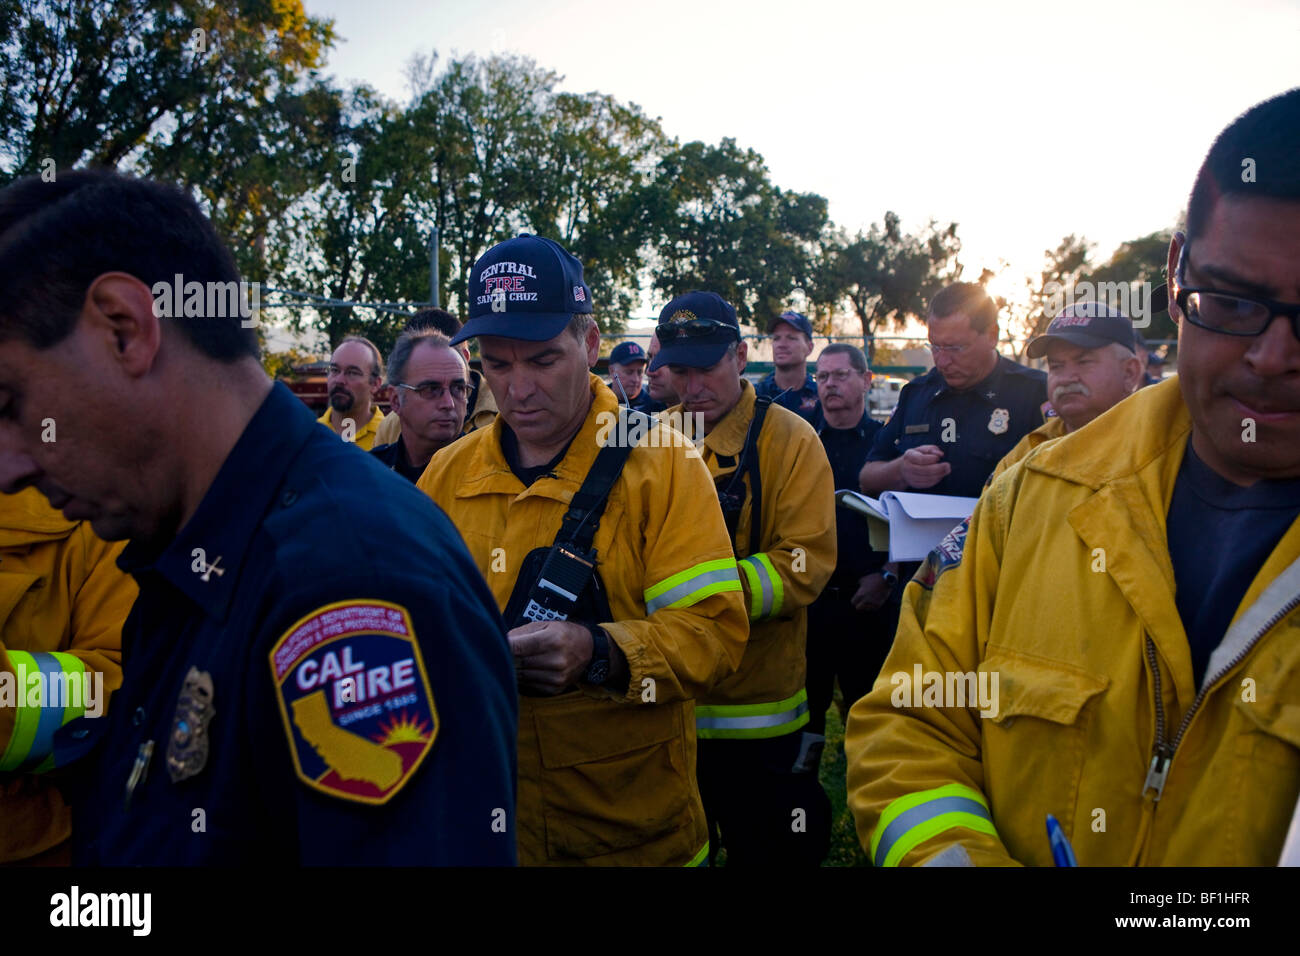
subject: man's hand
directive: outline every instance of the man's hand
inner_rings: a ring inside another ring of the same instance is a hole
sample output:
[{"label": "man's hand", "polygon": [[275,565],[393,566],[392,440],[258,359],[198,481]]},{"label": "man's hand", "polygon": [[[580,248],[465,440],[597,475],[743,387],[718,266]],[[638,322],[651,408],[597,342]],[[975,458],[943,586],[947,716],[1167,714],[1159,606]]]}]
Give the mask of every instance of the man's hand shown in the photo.
[{"label": "man's hand", "polygon": [[591,633],[585,626],[567,621],[549,621],[545,622],[531,622],[508,631],[507,636],[515,661],[518,682],[520,686],[545,695],[557,695],[575,687],[592,660],[593,644]]},{"label": "man's hand", "polygon": [[856,611],[861,612],[875,610],[882,606],[888,598],[891,592],[891,588],[880,573],[874,573],[860,577],[859,586],[850,600],[852,605]]},{"label": "man's hand", "polygon": [[935,445],[925,445],[905,451],[901,458],[901,471],[902,477],[907,486],[916,489],[926,489],[934,486],[952,471],[952,466],[940,460],[944,454],[943,450]]}]

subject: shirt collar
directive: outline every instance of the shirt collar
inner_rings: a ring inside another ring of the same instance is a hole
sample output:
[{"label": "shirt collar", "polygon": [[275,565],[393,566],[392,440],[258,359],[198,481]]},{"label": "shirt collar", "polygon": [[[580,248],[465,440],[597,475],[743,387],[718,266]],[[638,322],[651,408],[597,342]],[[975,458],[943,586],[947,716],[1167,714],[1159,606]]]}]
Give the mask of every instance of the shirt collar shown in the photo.
[{"label": "shirt collar", "polygon": [[959,392],[948,387],[941,374],[936,371],[939,385],[936,395],[957,394],[976,396],[990,403],[996,402],[1003,383],[1004,376],[1015,368],[1015,364],[999,353],[992,371],[986,377],[976,384]]},{"label": "shirt collar", "polygon": [[[354,440],[358,440],[366,434],[376,432],[379,425],[383,421],[384,415],[376,404],[372,404],[372,414],[370,418],[356,433]],[[331,415],[332,407],[327,404],[323,414],[316,421],[333,430]]]},{"label": "shirt collar", "polygon": [[160,552],[135,541],[128,544],[118,562],[121,569],[138,577],[149,573],[160,575],[214,618],[224,621],[253,537],[273,496],[298,452],[317,424],[310,411],[287,387],[277,381],[242,433],[189,521]]},{"label": "shirt collar", "polygon": [[866,423],[872,420],[870,412],[865,403],[862,416],[855,425],[847,429],[838,429],[829,425],[824,416],[824,410],[820,402],[816,407],[816,413],[813,424],[815,430],[820,437],[824,431],[837,432],[855,432],[861,439],[864,435]]}]

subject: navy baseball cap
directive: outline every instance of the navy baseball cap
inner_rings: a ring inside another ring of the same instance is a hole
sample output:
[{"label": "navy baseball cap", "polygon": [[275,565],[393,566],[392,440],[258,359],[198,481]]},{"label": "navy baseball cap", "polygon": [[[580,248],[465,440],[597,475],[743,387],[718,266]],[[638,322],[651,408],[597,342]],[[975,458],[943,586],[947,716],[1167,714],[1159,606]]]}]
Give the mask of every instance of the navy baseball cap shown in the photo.
[{"label": "navy baseball cap", "polygon": [[647,353],[638,343],[630,341],[619,344],[613,349],[609,357],[609,363],[626,364],[632,362],[647,362]]},{"label": "navy baseball cap", "polygon": [[563,331],[575,314],[590,314],[592,310],[591,294],[584,281],[582,263],[552,239],[522,234],[492,247],[475,262],[470,272],[468,320],[451,341],[453,345],[482,334],[538,342],[552,339]]},{"label": "navy baseball cap", "polygon": [[786,311],[769,323],[768,330],[769,334],[773,332],[778,323],[787,323],[811,339],[813,331],[810,320],[802,314],[794,311]]},{"label": "navy baseball cap", "polygon": [[676,297],[662,309],[656,331],[661,348],[647,369],[651,372],[666,365],[677,365],[695,368],[708,368],[719,362],[731,344],[740,340],[740,331],[735,309],[720,296],[711,292],[694,291]]},{"label": "navy baseball cap", "polygon": [[1087,349],[1096,349],[1115,342],[1136,353],[1135,336],[1131,320],[1122,313],[1096,302],[1087,301],[1077,303],[1062,310],[1051,322],[1046,332],[1031,341],[1026,353],[1029,358],[1043,357],[1052,341],[1061,341]]}]

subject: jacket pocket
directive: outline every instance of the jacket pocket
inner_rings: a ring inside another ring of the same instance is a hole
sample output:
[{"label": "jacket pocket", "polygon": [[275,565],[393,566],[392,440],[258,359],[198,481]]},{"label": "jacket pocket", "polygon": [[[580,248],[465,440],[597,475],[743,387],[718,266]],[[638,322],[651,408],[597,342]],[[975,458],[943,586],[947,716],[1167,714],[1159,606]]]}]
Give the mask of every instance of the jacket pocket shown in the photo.
[{"label": "jacket pocket", "polygon": [[[652,844],[676,830],[689,828],[692,785],[687,760],[682,705],[638,706],[576,698],[537,708],[535,717],[542,762],[541,788],[548,858],[557,861],[582,860]],[[667,862],[629,859],[625,862]]]},{"label": "jacket pocket", "polygon": [[1240,689],[1235,690],[1235,710],[1245,718],[1234,722],[1239,731],[1234,742],[1228,819],[1230,823],[1226,836],[1233,865],[1276,866],[1300,790],[1300,705],[1282,702],[1281,698],[1263,689],[1261,684],[1255,701],[1242,701]]},{"label": "jacket pocket", "polygon": [[1084,764],[1090,750],[1102,752],[1096,741],[1089,743],[1090,716],[1097,709],[1087,705],[1107,688],[1110,679],[1065,662],[990,645],[979,669],[991,690],[995,712],[986,717],[982,738],[986,788],[998,820],[999,834],[1014,858],[1026,863],[1052,864],[1044,828],[1045,814],[1053,813],[1069,834],[1075,831],[1076,808]]}]

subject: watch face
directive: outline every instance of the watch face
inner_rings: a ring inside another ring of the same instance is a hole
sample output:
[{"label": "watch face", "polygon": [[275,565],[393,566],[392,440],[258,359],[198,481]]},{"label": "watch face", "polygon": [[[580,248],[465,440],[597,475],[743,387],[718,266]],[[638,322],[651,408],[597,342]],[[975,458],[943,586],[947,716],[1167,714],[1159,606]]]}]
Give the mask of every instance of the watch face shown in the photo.
[{"label": "watch face", "polygon": [[604,661],[599,661],[591,664],[587,670],[585,677],[586,682],[593,685],[602,685],[608,676],[609,668],[608,662]]}]

